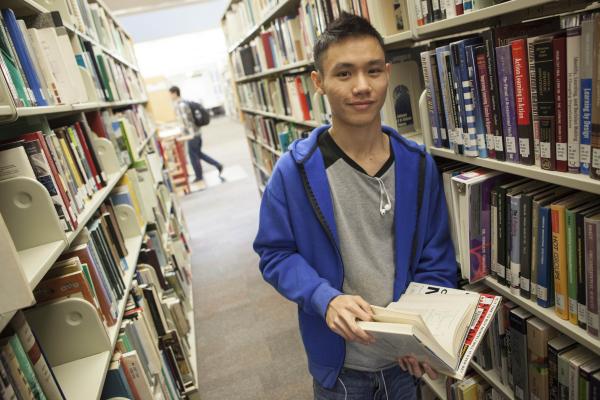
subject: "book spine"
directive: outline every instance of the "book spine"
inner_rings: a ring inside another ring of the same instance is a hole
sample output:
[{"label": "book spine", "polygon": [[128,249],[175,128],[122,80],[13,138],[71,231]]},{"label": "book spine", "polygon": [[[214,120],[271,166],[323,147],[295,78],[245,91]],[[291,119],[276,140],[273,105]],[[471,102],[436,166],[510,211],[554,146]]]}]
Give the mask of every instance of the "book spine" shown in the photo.
[{"label": "book spine", "polygon": [[566,49],[567,97],[568,101],[567,103],[568,111],[567,109],[568,153],[568,171],[572,173],[579,173],[580,169],[580,129],[579,125],[580,115],[580,69],[581,61],[580,57],[581,29],[579,26],[567,30]]},{"label": "book spine", "polygon": [[438,80],[440,87],[440,93],[441,101],[444,112],[443,118],[446,124],[448,139],[448,147],[456,153],[457,151],[454,136],[454,120],[452,116],[453,110],[451,106],[449,83],[447,79],[446,66],[444,54],[444,48],[438,48],[436,51],[436,60],[438,76]]},{"label": "book spine", "polygon": [[593,19],[589,16],[583,15],[581,25],[581,49],[580,98],[580,172],[588,176],[590,172],[591,154],[591,145],[592,119],[592,78],[594,71],[594,30]]},{"label": "book spine", "polygon": [[492,115],[492,110],[490,86],[488,72],[486,51],[484,46],[477,46],[474,50],[476,69],[476,77],[478,81],[480,103],[485,130],[485,139],[487,146],[488,154],[490,158],[496,158],[496,152],[494,144],[495,121]]},{"label": "book spine", "polygon": [[65,398],[57,383],[29,325],[26,320],[23,312],[18,311],[11,321],[11,325],[18,337],[33,367],[34,372],[43,392],[49,400],[59,400]]},{"label": "book spine", "polygon": [[440,136],[441,144],[443,147],[450,148],[446,123],[444,105],[442,99],[442,92],[441,83],[439,79],[437,57],[435,51],[430,51],[429,60],[431,85],[433,89],[432,96],[434,111],[434,116],[438,124],[438,128]]},{"label": "book spine", "polygon": [[591,122],[591,131],[592,167],[590,171],[590,176],[595,179],[600,179],[600,67],[600,47],[597,42],[600,34],[600,14],[595,14],[593,19],[594,29],[593,63],[592,87]]},{"label": "book spine", "polygon": [[539,262],[537,282],[537,304],[543,308],[551,307],[554,303],[553,273],[552,256],[552,241],[551,212],[550,207],[540,207],[539,212],[539,227],[538,240],[540,241],[539,248]]},{"label": "book spine", "polygon": [[[458,101],[463,135],[464,147],[464,156],[476,157],[480,155],[475,124],[474,105],[472,95],[472,81],[469,76],[465,42],[464,40],[457,43],[450,44],[454,68],[453,72],[458,79],[457,86]],[[482,149],[487,157],[487,150],[484,145]]]},{"label": "book spine", "polygon": [[490,215],[490,266],[491,276],[497,280],[498,278],[498,217],[498,196],[497,189],[495,188],[490,191],[489,195]]},{"label": "book spine", "polygon": [[487,133],[484,124],[484,119],[483,115],[481,94],[475,54],[475,46],[467,46],[465,50],[466,54],[469,79],[471,83],[471,98],[473,109],[473,115],[474,121],[473,123],[477,141],[477,145],[479,153],[479,157],[484,158],[489,157],[487,139]]},{"label": "book spine", "polygon": [[540,207],[538,202],[532,202],[531,209],[531,220],[530,229],[531,233],[530,260],[531,265],[530,278],[530,300],[537,303],[537,285],[539,261],[539,213]]},{"label": "book spine", "polygon": [[587,305],[587,332],[594,337],[599,337],[600,328],[600,324],[598,304],[598,274],[600,262],[598,248],[598,242],[600,238],[598,234],[598,222],[593,221],[586,218],[584,221],[585,239],[585,258]]},{"label": "book spine", "polygon": [[455,2],[455,8],[456,16],[458,16],[464,14],[464,11],[463,0],[454,0]]},{"label": "book spine", "polygon": [[15,334],[9,338],[9,343],[15,355],[20,368],[28,384],[31,389],[36,400],[45,400],[46,397],[35,375],[35,373],[30,361],[27,356],[17,335]]},{"label": "book spine", "polygon": [[491,192],[494,185],[498,178],[493,177],[482,182],[480,195],[481,199],[479,204],[480,216],[479,226],[481,233],[481,267],[480,269],[481,277],[491,275],[491,227]]},{"label": "book spine", "polygon": [[527,42],[528,48],[528,55],[529,77],[530,82],[529,86],[530,90],[530,97],[532,126],[533,132],[534,156],[534,163],[537,167],[541,167],[540,148],[540,130],[537,99],[537,83],[534,53],[534,41],[529,38]]},{"label": "book spine", "polygon": [[16,393],[19,400],[36,400],[33,393],[32,389],[29,385],[27,380],[18,362],[16,355],[11,346],[10,343],[5,343],[0,349],[0,362],[2,362],[4,367],[7,372],[12,384],[13,388]]},{"label": "book spine", "polygon": [[575,220],[576,228],[575,230],[576,234],[575,242],[576,248],[577,289],[577,302],[578,324],[581,329],[587,329],[587,323],[588,319],[587,312],[587,301],[586,278],[585,230],[584,217],[582,213],[577,213]]},{"label": "book spine", "polygon": [[529,73],[526,42],[525,38],[513,41],[510,45],[513,64],[513,69],[515,101],[515,107],[517,119],[517,129],[519,145],[519,159],[522,164],[530,165],[534,164],[533,141],[533,135],[531,119],[531,109],[529,101]]},{"label": "book spine", "polygon": [[567,277],[568,308],[569,310],[569,321],[578,326],[577,286],[577,261],[576,238],[576,214],[571,210],[567,209],[565,213],[566,215],[566,233]]},{"label": "book spine", "polygon": [[567,284],[567,270],[566,249],[565,214],[564,208],[551,206],[552,230],[552,260],[554,275],[555,312],[561,318],[565,320],[569,318],[569,311],[566,302],[568,297]]},{"label": "book spine", "polygon": [[561,36],[553,39],[554,75],[554,88],[555,92],[556,112],[556,170],[564,172],[568,171],[568,153],[567,149],[568,145],[567,122],[567,92],[566,59],[566,38]]},{"label": "book spine", "polygon": [[511,367],[513,383],[513,388],[515,399],[524,400],[529,398],[527,362],[527,325],[526,318],[513,312],[521,309],[515,309],[509,313],[510,327],[510,344],[512,357],[511,358]]},{"label": "book spine", "polygon": [[497,73],[497,66],[495,54],[495,44],[494,31],[491,29],[482,33],[482,37],[484,42],[485,52],[487,58],[488,80],[490,95],[491,114],[493,121],[493,128],[494,140],[493,144],[497,160],[502,161],[506,160],[506,156],[504,146],[504,141],[501,117],[501,108],[499,84]]},{"label": "book spine", "polygon": [[540,156],[542,169],[551,170],[555,170],[556,150],[554,145],[555,137],[555,113],[554,90],[554,69],[551,42],[534,43],[534,50],[535,68],[537,91],[537,101],[540,135]]},{"label": "book spine", "polygon": [[421,63],[423,71],[424,82],[426,90],[427,106],[429,118],[429,123],[431,130],[433,145],[438,148],[442,146],[436,110],[434,110],[433,98],[434,94],[432,78],[431,79],[432,71],[432,67],[429,60],[429,51],[421,52]]},{"label": "book spine", "polygon": [[506,148],[506,160],[512,162],[519,162],[519,154],[517,151],[517,143],[516,119],[514,97],[514,90],[511,54],[510,45],[496,47],[497,69],[501,102],[502,121],[503,131]]},{"label": "book spine", "polygon": [[483,253],[482,248],[483,246],[481,234],[481,214],[482,210],[481,205],[481,183],[471,185],[470,192],[467,188],[468,213],[470,214],[468,218],[469,225],[468,229],[469,249],[469,255],[464,262],[469,263],[466,278],[468,278],[469,282],[473,282],[482,279],[486,274],[484,270]]},{"label": "book spine", "polygon": [[559,350],[548,344],[548,382],[549,400],[559,400],[558,379],[558,362]]},{"label": "book spine", "polygon": [[446,70],[450,91],[450,100],[453,111],[452,115],[454,120],[454,138],[458,154],[464,154],[465,147],[469,143],[465,143],[462,123],[461,110],[459,100],[460,95],[459,88],[460,77],[457,75],[458,71],[454,68],[454,54],[449,50],[444,56],[446,64]]},{"label": "book spine", "polygon": [[417,21],[417,26],[423,26],[425,22],[422,7],[421,0],[411,0],[414,1],[415,8]]},{"label": "book spine", "polygon": [[520,264],[521,266],[519,280],[519,292],[522,297],[529,298],[531,290],[531,260],[532,238],[531,230],[532,224],[532,200],[531,196],[525,194],[521,196],[520,213]]},{"label": "book spine", "polygon": [[1,398],[8,400],[18,400],[7,371],[6,371],[2,362],[1,361],[1,354],[0,357],[0,396],[4,396]]},{"label": "book spine", "polygon": [[497,223],[498,227],[497,232],[497,240],[498,244],[497,249],[497,270],[498,282],[503,285],[507,286],[507,257],[506,259],[507,251],[507,223],[506,191],[499,187],[497,196],[498,196],[497,202],[498,206],[497,217]]},{"label": "book spine", "polygon": [[521,267],[520,261],[521,257],[520,251],[521,247],[521,228],[520,226],[522,222],[521,217],[521,202],[522,196],[518,195],[516,196],[510,196],[510,213],[511,225],[510,248],[510,289],[513,294],[518,294],[519,290]]}]

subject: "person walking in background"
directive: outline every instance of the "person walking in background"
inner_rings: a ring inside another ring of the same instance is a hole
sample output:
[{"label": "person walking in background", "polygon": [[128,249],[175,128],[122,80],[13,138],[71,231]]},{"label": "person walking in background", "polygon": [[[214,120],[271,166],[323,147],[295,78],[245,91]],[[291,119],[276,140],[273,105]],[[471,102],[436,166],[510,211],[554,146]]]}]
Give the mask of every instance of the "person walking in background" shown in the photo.
[{"label": "person walking in background", "polygon": [[208,115],[205,117],[207,121],[201,122],[194,114],[196,111],[193,106],[195,103],[185,100],[181,96],[180,88],[176,86],[172,86],[169,90],[172,99],[175,104],[176,112],[183,124],[186,134],[193,137],[188,143],[188,152],[191,164],[194,170],[195,176],[194,184],[200,189],[205,189],[205,184],[203,178],[203,171],[201,161],[202,160],[215,167],[219,173],[219,178],[223,181],[222,173],[224,168],[222,164],[205,153],[202,152],[202,147],[201,126],[208,124]]}]

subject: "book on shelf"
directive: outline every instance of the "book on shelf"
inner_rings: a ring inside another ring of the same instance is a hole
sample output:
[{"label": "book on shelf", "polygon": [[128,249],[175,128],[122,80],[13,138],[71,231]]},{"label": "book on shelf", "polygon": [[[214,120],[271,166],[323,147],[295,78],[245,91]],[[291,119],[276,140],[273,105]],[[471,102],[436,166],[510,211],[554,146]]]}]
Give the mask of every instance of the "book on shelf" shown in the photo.
[{"label": "book on shelf", "polygon": [[421,361],[425,360],[440,373],[462,379],[474,354],[500,303],[500,297],[486,294],[481,294],[423,284],[412,282],[400,300],[385,307],[372,306],[374,313],[374,322],[358,321],[359,326],[374,336],[376,341],[374,346],[391,360],[411,354]]}]

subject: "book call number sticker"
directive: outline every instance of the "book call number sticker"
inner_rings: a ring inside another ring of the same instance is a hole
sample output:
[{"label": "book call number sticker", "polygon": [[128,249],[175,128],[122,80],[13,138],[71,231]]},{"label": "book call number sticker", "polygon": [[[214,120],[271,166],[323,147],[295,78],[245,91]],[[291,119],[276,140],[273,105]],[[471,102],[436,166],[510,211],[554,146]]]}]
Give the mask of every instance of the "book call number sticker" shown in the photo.
[{"label": "book call number sticker", "polygon": [[592,167],[595,168],[600,168],[600,149],[594,148],[592,151]]},{"label": "book call number sticker", "polygon": [[588,144],[581,144],[580,147],[580,157],[581,163],[588,164],[590,163],[590,154],[591,146]]},{"label": "book call number sticker", "polygon": [[516,154],[516,142],[514,137],[507,137],[505,138],[506,142],[506,150],[507,152],[512,154]]},{"label": "book call number sticker", "polygon": [[579,145],[577,144],[569,144],[568,147],[568,156],[569,164],[567,164],[571,167],[579,167],[579,159],[580,161],[579,152]]},{"label": "book call number sticker", "polygon": [[543,159],[547,159],[551,158],[551,144],[548,142],[540,142],[540,157]]},{"label": "book call number sticker", "polygon": [[556,159],[559,161],[567,161],[567,144],[565,143],[556,143]]},{"label": "book call number sticker", "polygon": [[519,138],[519,147],[520,155],[523,157],[529,157],[530,155],[530,149],[529,140],[526,138]]},{"label": "book call number sticker", "polygon": [[495,150],[500,152],[504,151],[503,144],[502,136],[494,136],[494,142]]}]

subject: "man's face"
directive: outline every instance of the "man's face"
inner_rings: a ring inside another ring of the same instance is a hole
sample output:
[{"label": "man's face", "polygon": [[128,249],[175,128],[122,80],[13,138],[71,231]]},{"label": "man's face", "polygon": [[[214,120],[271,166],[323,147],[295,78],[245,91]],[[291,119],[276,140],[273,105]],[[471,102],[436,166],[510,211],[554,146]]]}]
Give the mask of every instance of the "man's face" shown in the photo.
[{"label": "man's face", "polygon": [[170,92],[170,94],[172,101],[176,101],[178,98],[177,94],[174,92]]},{"label": "man's face", "polygon": [[364,126],[369,125],[378,120],[380,111],[385,101],[389,78],[390,65],[385,63],[385,54],[378,41],[374,37],[367,36],[355,38],[349,38],[330,46],[326,51],[322,60],[322,72],[313,72],[311,76],[315,84],[328,98],[333,116],[345,124],[352,126]]}]

